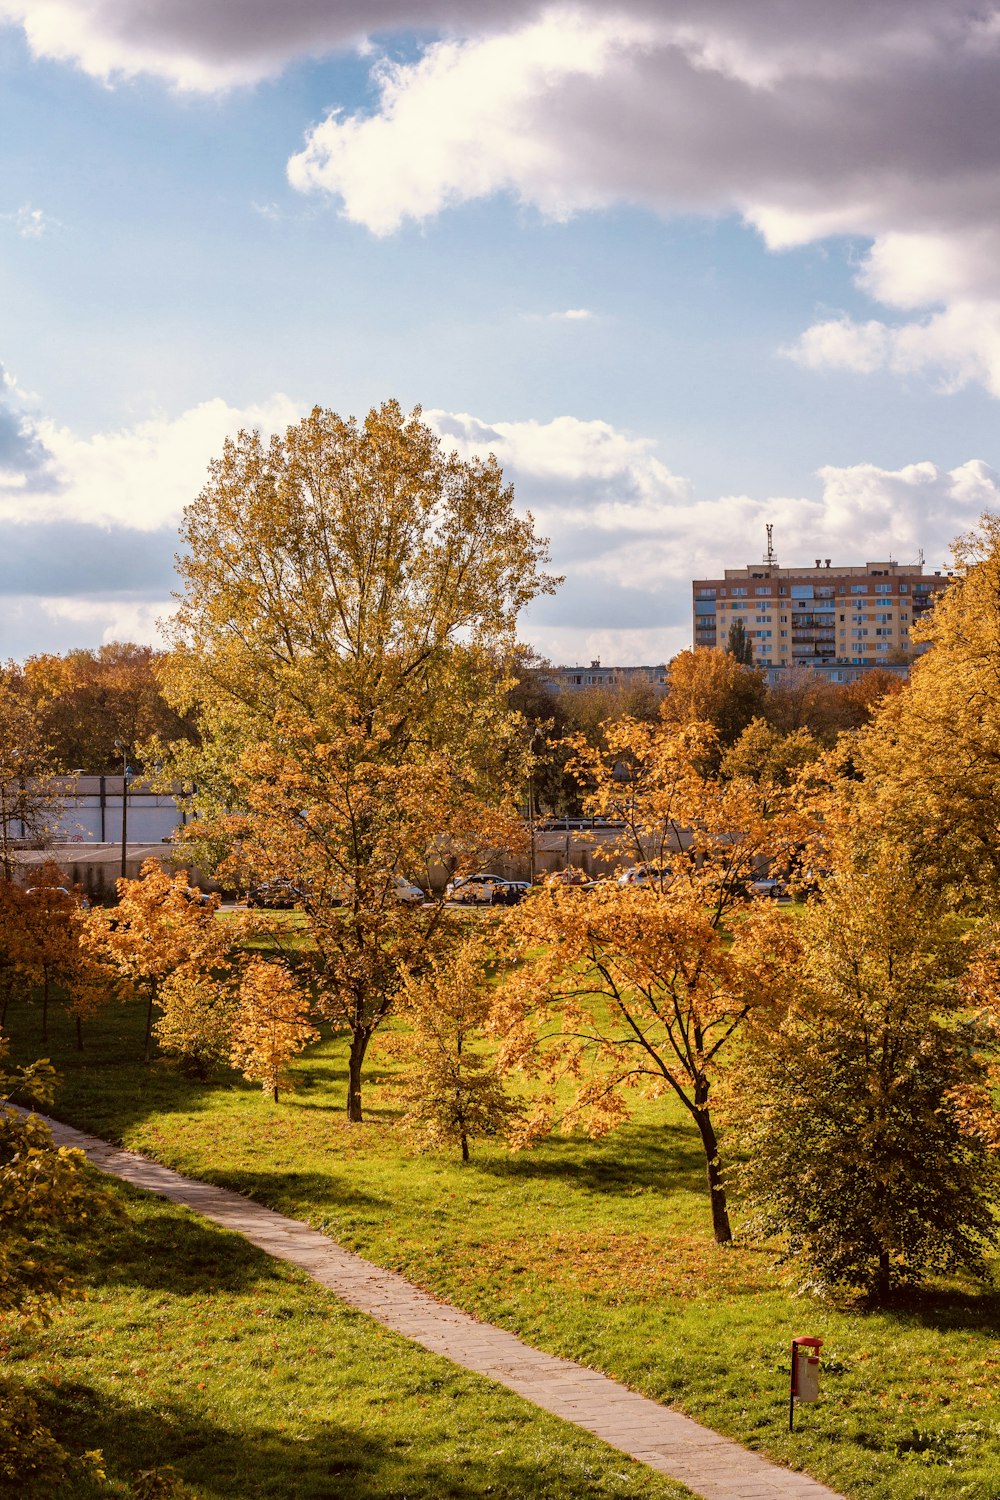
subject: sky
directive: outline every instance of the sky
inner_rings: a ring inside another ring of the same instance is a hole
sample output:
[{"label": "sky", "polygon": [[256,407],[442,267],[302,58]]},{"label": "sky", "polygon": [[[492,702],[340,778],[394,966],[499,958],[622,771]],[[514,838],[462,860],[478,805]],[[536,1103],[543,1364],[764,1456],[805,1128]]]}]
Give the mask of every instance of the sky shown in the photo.
[{"label": "sky", "polygon": [[279,432],[316,404],[359,415],[391,396],[413,407],[461,454],[494,452],[550,545],[563,588],[527,612],[521,635],[555,662],[658,663],[690,643],[690,579],[762,559],[770,521],[781,564],[894,559],[946,568],[950,541],[1000,504],[1000,9],[984,0],[582,0],[562,6],[503,0],[0,0],[0,659],[124,639],[151,641],[170,606],[177,525],[227,435],[247,426]]}]

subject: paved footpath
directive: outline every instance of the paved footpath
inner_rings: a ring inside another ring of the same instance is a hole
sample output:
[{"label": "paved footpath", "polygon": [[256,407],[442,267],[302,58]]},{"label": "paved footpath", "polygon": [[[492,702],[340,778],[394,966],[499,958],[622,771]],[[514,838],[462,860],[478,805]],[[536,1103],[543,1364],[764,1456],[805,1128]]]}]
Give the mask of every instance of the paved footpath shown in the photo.
[{"label": "paved footpath", "polygon": [[301,1221],[285,1217],[234,1192],[190,1179],[137,1154],[124,1150],[51,1119],[48,1123],[58,1144],[80,1148],[99,1170],[187,1207],[211,1221],[237,1233],[273,1257],[297,1265],[344,1302],[419,1345],[504,1386],[543,1409],[590,1432],[613,1447],[684,1484],[706,1500],[842,1500],[833,1491],[806,1476],[775,1465],[671,1409],[639,1395],[596,1371],[531,1348],[511,1333],[482,1322],[419,1290],[403,1277],[372,1264]]}]

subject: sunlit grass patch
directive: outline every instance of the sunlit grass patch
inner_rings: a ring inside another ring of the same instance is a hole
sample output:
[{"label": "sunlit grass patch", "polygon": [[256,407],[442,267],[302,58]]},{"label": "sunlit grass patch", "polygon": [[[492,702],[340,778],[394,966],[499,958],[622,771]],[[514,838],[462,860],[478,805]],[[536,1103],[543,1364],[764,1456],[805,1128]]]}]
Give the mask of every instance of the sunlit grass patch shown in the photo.
[{"label": "sunlit grass patch", "polygon": [[[365,1125],[349,1126],[343,1116],[346,1076],[342,1044],[328,1037],[294,1065],[300,1088],[277,1106],[229,1074],[200,1085],[165,1064],[142,1067],[140,1010],[113,1006],[88,1030],[84,1054],[75,1054],[69,1021],[56,1017],[52,1049],[66,1076],[56,1113],[201,1177],[231,1186],[315,1225],[346,1245],[537,1345],[601,1369],[659,1400],[669,1401],[777,1460],[807,1470],[856,1500],[996,1500],[1000,1493],[1000,1297],[963,1283],[943,1284],[885,1311],[833,1305],[796,1293],[804,1272],[794,1264],[776,1270],[769,1250],[742,1244],[720,1250],[711,1239],[701,1145],[677,1105],[638,1100],[635,1121],[601,1140],[556,1135],[513,1157],[495,1144],[478,1145],[467,1168],[451,1156],[416,1156],[394,1127],[393,1063],[373,1059]],[[787,1342],[797,1332],[824,1338],[822,1401],[802,1411],[796,1434],[787,1434]],[[25,1055],[38,1053],[31,1013],[11,1013],[13,1039]]]}]

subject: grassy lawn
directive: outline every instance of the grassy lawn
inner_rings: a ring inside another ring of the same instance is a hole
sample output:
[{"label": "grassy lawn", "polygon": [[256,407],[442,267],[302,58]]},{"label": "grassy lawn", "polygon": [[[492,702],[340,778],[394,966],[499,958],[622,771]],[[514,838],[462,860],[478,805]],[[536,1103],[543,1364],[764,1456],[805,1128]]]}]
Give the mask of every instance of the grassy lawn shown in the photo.
[{"label": "grassy lawn", "polygon": [[0,1337],[1,1369],[23,1383],[39,1403],[52,1430],[74,1451],[103,1450],[107,1483],[73,1481],[67,1500],[129,1495],[148,1500],[188,1497],[271,1497],[298,1500],[438,1500],[445,1496],[545,1500],[555,1494],[609,1500],[681,1500],[688,1492],[491,1384],[421,1350],[339,1304],[332,1296],[232,1235],[154,1198],[118,1187],[126,1217],[97,1244],[77,1244],[75,1257],[86,1298],[62,1311],[48,1330]]},{"label": "grassy lawn", "polygon": [[[342,1045],[325,1040],[298,1064],[299,1092],[276,1105],[231,1076],[209,1085],[190,1082],[166,1064],[141,1065],[142,1008],[115,1007],[89,1027],[86,1052],[76,1055],[69,1025],[60,1012],[49,1049],[65,1076],[56,1114],[207,1180],[222,1183],[314,1224],[345,1244],[537,1345],[594,1366],[793,1467],[804,1468],[855,1500],[998,1500],[1000,1484],[1000,1295],[945,1285],[889,1312],[835,1307],[796,1293],[796,1271],[775,1272],[768,1253],[747,1247],[719,1249],[711,1241],[700,1147],[684,1120],[663,1103],[643,1110],[632,1125],[597,1143],[578,1136],[556,1138],[521,1156],[478,1146],[469,1168],[450,1158],[413,1156],[394,1129],[388,1067],[370,1070],[366,1126],[349,1127],[341,1116],[346,1084]],[[799,1432],[787,1434],[787,1345],[796,1332],[824,1338],[823,1399],[800,1413]],[[39,1054],[36,1017],[20,1012],[9,1016],[14,1048],[25,1057]],[[554,1477],[547,1494],[604,1494]],[[227,1302],[213,1316],[227,1324]]]}]

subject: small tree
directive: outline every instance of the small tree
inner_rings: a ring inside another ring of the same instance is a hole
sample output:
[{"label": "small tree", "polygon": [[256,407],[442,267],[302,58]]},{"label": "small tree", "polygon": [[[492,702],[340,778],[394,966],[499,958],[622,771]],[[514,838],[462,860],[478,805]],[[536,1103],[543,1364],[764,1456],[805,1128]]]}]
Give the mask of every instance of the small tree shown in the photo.
[{"label": "small tree", "polygon": [[878,1298],[935,1270],[983,1270],[983,1250],[995,1234],[994,1196],[999,1180],[983,1126],[984,1113],[997,1120],[984,1086],[987,1053],[997,1047],[997,1026],[969,1022],[957,983],[964,957],[959,928],[936,897],[920,888],[918,875],[900,847],[861,838],[855,830],[854,841],[840,847],[837,871],[801,926],[803,953],[799,996],[785,1014],[762,1011],[750,1019],[737,1067],[730,1075],[731,1114],[748,1158],[742,1177],[760,1231],[782,1235],[789,1255],[800,1256],[822,1284],[856,1286]]},{"label": "small tree", "polygon": [[16,882],[0,878],[0,1030],[6,1026],[8,1009],[12,999],[23,994],[28,982],[22,964],[25,925],[23,908],[26,900],[24,889]]},{"label": "small tree", "polygon": [[285,964],[257,958],[250,961],[242,977],[231,1034],[230,1060],[248,1080],[259,1082],[265,1094],[270,1092],[277,1103],[280,1089],[289,1087],[288,1065],[309,1043],[318,1040],[319,1034],[310,1021],[308,1000]]},{"label": "small tree", "polygon": [[228,1060],[231,1049],[238,977],[232,972],[223,976],[194,963],[189,963],[171,973],[158,987],[156,1003],[160,1013],[153,1026],[154,1036],[162,1050],[177,1057],[184,1071],[196,1078],[205,1079],[213,1064]]},{"label": "small tree", "polygon": [[138,880],[120,879],[117,883],[118,903],[108,910],[96,908],[89,914],[86,933],[87,948],[96,961],[107,963],[117,973],[120,991],[127,996],[145,996],[147,1003],[144,1060],[151,1061],[153,1014],[163,984],[177,970],[191,966],[205,970],[222,963],[227,944],[215,918],[218,902],[216,897],[206,903],[190,896],[187,871],[171,877],[154,858],[144,862]]},{"label": "small tree", "polygon": [[398,1013],[405,1029],[384,1039],[384,1047],[406,1063],[404,1125],[424,1147],[458,1144],[463,1162],[470,1161],[470,1141],[481,1136],[509,1137],[521,1119],[519,1102],[507,1095],[496,1059],[485,1050],[484,1038],[491,1025],[494,995],[486,982],[487,952],[481,940],[472,939],[439,958],[424,975],[407,977],[399,994]]},{"label": "small tree", "polygon": [[525,902],[512,919],[523,965],[507,981],[505,1010],[498,1025],[504,1036],[502,1063],[540,1073],[550,1087],[539,1099],[531,1130],[547,1130],[556,1121],[558,1086],[568,1084],[573,1092],[560,1113],[563,1129],[581,1122],[593,1136],[603,1135],[630,1117],[626,1095],[637,1090],[654,1099],[671,1092],[689,1113],[704,1151],[713,1233],[720,1244],[732,1239],[714,1108],[714,1092],[731,1038],[757,1008],[780,1008],[786,1001],[797,949],[791,925],[770,903],[729,904],[725,931],[710,905],[716,893],[697,884],[661,889],[608,885],[592,892],[549,886]]},{"label": "small tree", "polygon": [[53,991],[62,990],[76,1019],[78,1048],[82,1049],[82,1018],[94,1012],[99,999],[99,982],[93,961],[80,943],[85,919],[77,898],[60,884],[62,877],[56,866],[46,865],[38,878],[38,884],[23,896],[19,906],[20,934],[17,964],[27,981],[42,992],[42,1041],[47,1044],[49,1009]]},{"label": "small tree", "polygon": [[0,861],[4,878],[10,880],[13,875],[16,845],[19,838],[44,839],[61,807],[65,789],[53,777],[48,745],[44,741],[36,713],[24,690],[16,668],[0,669]]},{"label": "small tree", "polygon": [[734,619],[729,627],[725,651],[733,657],[735,661],[744,666],[753,666],[753,645],[744,623],[741,619]]}]

